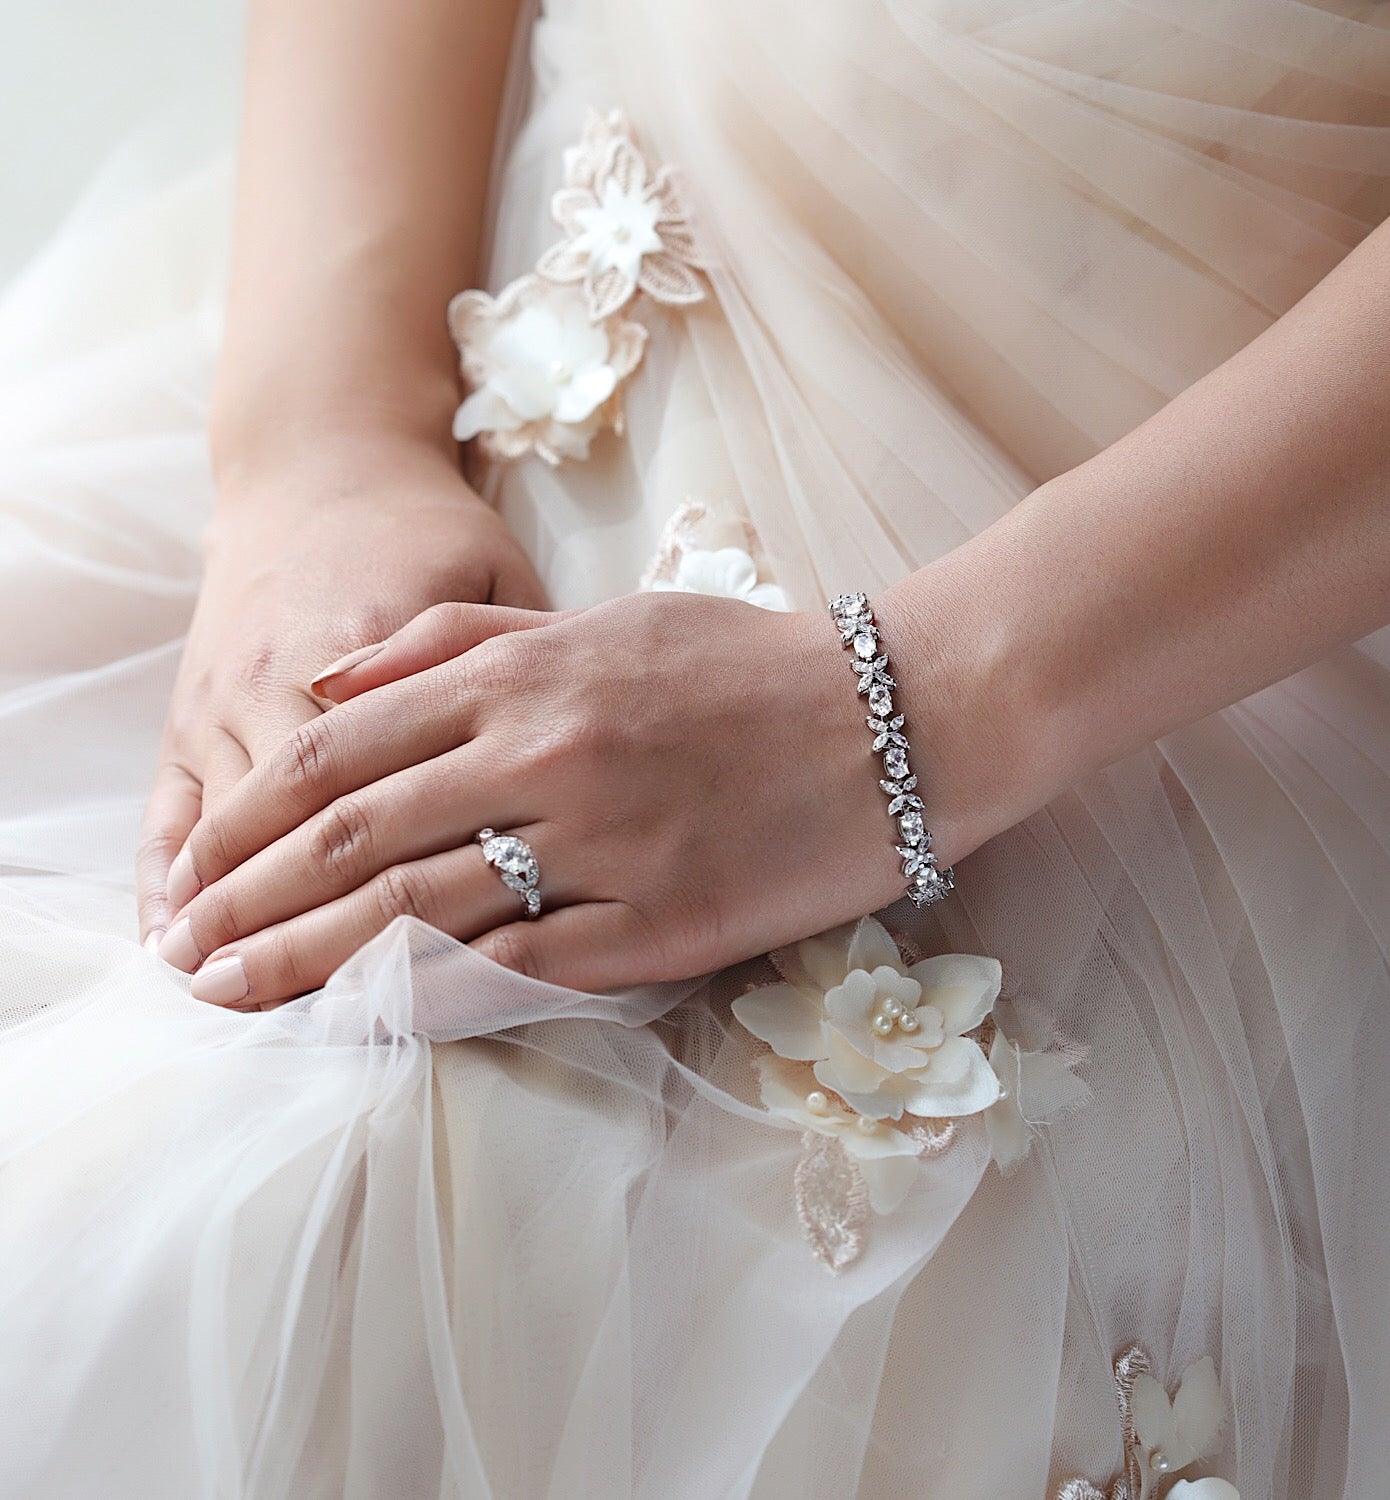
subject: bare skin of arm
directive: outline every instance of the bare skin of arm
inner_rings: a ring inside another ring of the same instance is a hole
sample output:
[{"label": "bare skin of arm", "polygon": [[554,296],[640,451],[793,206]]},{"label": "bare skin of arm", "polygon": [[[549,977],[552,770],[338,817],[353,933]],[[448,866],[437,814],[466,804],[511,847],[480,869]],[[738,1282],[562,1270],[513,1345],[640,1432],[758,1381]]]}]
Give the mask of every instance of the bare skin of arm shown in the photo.
[{"label": "bare skin of arm", "polygon": [[462,4],[457,0],[256,0],[249,19],[246,91],[227,327],[209,426],[218,501],[205,540],[206,577],[181,664],[138,860],[142,936],[167,927],[166,875],[196,818],[217,809],[237,782],[300,725],[323,712],[307,685],[331,660],[381,637],[438,601],[495,601],[534,608],[545,600],[529,559],[462,478],[449,425],[460,392],[443,310],[453,293],[473,283],[486,179],[516,8],[514,0]]},{"label": "bare skin of arm", "polygon": [[[195,825],[180,861],[166,958],[198,973],[193,994],[236,1004],[268,1004],[318,986],[354,949],[403,911],[422,917],[514,969],[587,990],[696,974],[832,926],[894,900],[903,890],[854,682],[825,611],[775,616],[739,603],[672,594],[634,596],[561,617],[463,603],[429,608],[391,636],[384,649],[320,686],[340,706],[300,724]],[[942,862],[956,862],[1096,768],[1279,679],[1390,620],[1390,231],[1385,224],[1263,335],[1102,454],[1043,485],[991,528],[876,599]],[[530,924],[470,841],[483,824],[521,831],[540,856],[547,913]],[[422,329],[458,281],[443,276],[417,311]],[[408,400],[410,413],[431,409],[427,379]],[[374,296],[398,285],[384,266]],[[319,158],[305,141],[302,174]]]}]

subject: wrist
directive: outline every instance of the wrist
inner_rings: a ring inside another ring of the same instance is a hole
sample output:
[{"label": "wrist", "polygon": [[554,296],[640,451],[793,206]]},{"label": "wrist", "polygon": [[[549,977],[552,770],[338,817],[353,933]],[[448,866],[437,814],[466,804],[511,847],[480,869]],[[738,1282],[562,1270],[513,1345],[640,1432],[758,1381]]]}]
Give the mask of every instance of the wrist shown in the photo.
[{"label": "wrist", "polygon": [[400,440],[428,445],[456,459],[451,423],[460,398],[457,356],[446,326],[443,297],[427,299],[355,263],[325,270],[317,280],[303,277],[255,297],[233,286],[224,343],[218,362],[209,426],[209,442],[216,477],[243,466],[276,466],[308,445],[356,434],[366,442]]},{"label": "wrist", "polygon": [[217,516],[269,506],[292,514],[367,495],[375,507],[389,507],[394,496],[406,501],[426,487],[431,494],[456,491],[460,503],[484,504],[465,480],[459,465],[457,445],[441,445],[424,436],[388,423],[356,422],[340,414],[320,413],[291,420],[276,441],[238,447],[213,460]]},{"label": "wrist", "polygon": [[256,383],[220,371],[207,431],[214,478],[219,488],[244,476],[295,466],[306,451],[347,446],[365,455],[395,450],[432,451],[457,468],[458,448],[452,434],[452,418],[458,402],[458,385],[451,373],[425,369],[388,378],[363,379],[344,389],[341,380],[316,382],[291,372]]},{"label": "wrist", "polygon": [[1005,589],[986,587],[986,575],[967,545],[882,594],[873,604],[898,686],[894,697],[903,715],[935,851],[942,866],[949,866],[1041,807],[1071,782],[1060,715],[1046,680],[1035,672],[1037,653],[1020,612],[1011,605]]}]

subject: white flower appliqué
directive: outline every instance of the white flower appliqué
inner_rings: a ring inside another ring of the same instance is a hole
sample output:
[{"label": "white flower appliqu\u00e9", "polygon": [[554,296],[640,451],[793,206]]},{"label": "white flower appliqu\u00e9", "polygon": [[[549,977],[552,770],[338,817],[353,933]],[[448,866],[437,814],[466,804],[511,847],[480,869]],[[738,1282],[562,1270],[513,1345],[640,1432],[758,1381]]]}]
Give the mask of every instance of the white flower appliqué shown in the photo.
[{"label": "white flower appliqu\u00e9", "polygon": [[791,608],[785,591],[775,584],[759,582],[757,564],[748,552],[732,546],[715,549],[690,548],[682,551],[672,579],[654,579],[649,586],[654,591],[682,592],[741,599],[760,608],[785,612]]},{"label": "white flower appliqu\u00e9", "polygon": [[1239,1492],[1234,1485],[1219,1477],[1208,1477],[1195,1480],[1177,1480],[1167,1492],[1167,1500],[1240,1500]]},{"label": "white flower appliqu\u00e9", "polygon": [[556,287],[533,275],[512,282],[495,300],[479,290],[461,293],[450,305],[448,322],[461,351],[462,370],[473,389],[456,414],[453,435],[462,442],[480,436],[490,457],[510,460],[533,450],[553,465],[567,457],[586,458],[594,434],[605,425],[622,430],[620,384],[640,362],[647,335],[643,326],[619,318],[598,326],[590,323],[583,298],[575,288]]},{"label": "white flower appliqu\u00e9", "polygon": [[866,1184],[870,1205],[879,1214],[891,1213],[902,1201],[915,1179],[922,1144],[907,1131],[888,1127],[869,1117],[858,1115],[824,1091],[808,1087],[804,1069],[773,1054],[757,1059],[762,1102],[771,1112],[804,1131],[834,1138],[848,1155],[854,1158]]},{"label": "white flower appliqu\u00e9", "polygon": [[871,1121],[899,1120],[906,1114],[931,1119],[977,1114],[997,1100],[1001,1087],[978,1042],[966,1036],[983,1022],[1000,990],[1001,970],[996,959],[948,953],[905,968],[893,939],[877,921],[865,917],[850,932],[845,945],[843,929],[800,944],[779,962],[789,982],[754,990],[733,1003],[737,1019],[783,1058],[810,1062],[816,1082],[842,1099],[849,1110]]},{"label": "white flower appliqu\u00e9", "polygon": [[992,1158],[1006,1176],[1027,1156],[1034,1135],[1040,1125],[1052,1123],[1072,1113],[1090,1097],[1090,1089],[1071,1072],[1079,1058],[1059,1051],[1026,1052],[997,1029],[989,1048],[989,1062],[1000,1083],[1000,1095],[984,1114]]},{"label": "white flower appliqu\u00e9", "polygon": [[1184,1370],[1177,1392],[1171,1400],[1157,1380],[1148,1372],[1136,1376],[1131,1391],[1131,1412],[1137,1440],[1147,1455],[1147,1467],[1156,1475],[1175,1472],[1217,1452],[1224,1419],[1224,1406],[1213,1360],[1207,1355]]},{"label": "white flower appliqu\u00e9", "polygon": [[1213,1476],[1194,1480],[1176,1479],[1176,1472],[1217,1453],[1226,1413],[1213,1359],[1206,1355],[1186,1368],[1172,1400],[1152,1373],[1152,1361],[1147,1350],[1138,1343],[1126,1347],[1115,1359],[1113,1368],[1124,1441],[1124,1468],[1105,1492],[1086,1478],[1071,1478],[1057,1493],[1057,1500],[1160,1500],[1240,1500],[1238,1490],[1227,1481]]},{"label": "white flower appliqu\u00e9", "polygon": [[567,186],[556,195],[553,209],[568,237],[541,257],[536,273],[517,278],[495,298],[475,289],[459,294],[449,306],[449,323],[469,392],[455,416],[454,435],[460,442],[476,438],[489,459],[514,460],[533,452],[549,463],[588,458],[593,437],[604,428],[623,431],[622,386],[642,360],[648,330],[618,314],[639,289],[657,301],[677,306],[701,300],[705,293],[692,267],[700,262],[672,171],[664,167],[654,172],[636,145],[632,127],[620,110],[605,116],[591,113],[581,145],[566,152]]},{"label": "white flower appliqu\u00e9", "polygon": [[949,1148],[960,1130],[981,1117],[993,1156],[1004,1172],[1023,1160],[1036,1127],[1077,1107],[1089,1093],[1070,1071],[1078,1057],[1059,1052],[1027,1053],[1001,1034],[993,1010],[1001,989],[1001,966],[995,958],[946,953],[907,964],[889,932],[871,916],[769,955],[783,981],[753,988],[732,1003],[736,1020],[773,1050],[756,1060],[762,1104],[777,1124],[802,1131],[803,1154],[795,1175],[795,1201],[806,1239],[817,1256],[834,1272],[852,1263],[861,1252],[868,1209],[883,1215],[897,1208],[920,1175],[920,1163]]},{"label": "white flower appliqu\u00e9", "polygon": [[703,265],[673,170],[664,166],[654,171],[637,145],[631,121],[618,109],[605,116],[591,110],[580,144],[565,153],[565,184],[552,199],[552,215],[567,237],[545,253],[538,264],[539,273],[556,282],[583,282],[591,318],[596,322],[619,311],[639,289],[660,304],[679,306],[700,302],[706,294],[694,269]]}]

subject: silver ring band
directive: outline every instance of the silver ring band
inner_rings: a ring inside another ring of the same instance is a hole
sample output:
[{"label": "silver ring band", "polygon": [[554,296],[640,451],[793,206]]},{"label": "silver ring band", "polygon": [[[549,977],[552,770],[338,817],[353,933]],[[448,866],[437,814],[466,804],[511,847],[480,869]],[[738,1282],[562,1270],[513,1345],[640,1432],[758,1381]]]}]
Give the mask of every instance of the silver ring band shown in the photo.
[{"label": "silver ring band", "polygon": [[515,835],[501,834],[490,828],[483,828],[476,836],[476,842],[481,844],[484,860],[496,870],[503,883],[523,899],[527,919],[535,919],[541,914],[541,900],[538,888],[540,877],[539,865],[529,844]]},{"label": "silver ring band", "polygon": [[882,753],[884,760],[880,786],[889,798],[888,813],[895,821],[897,851],[902,858],[908,896],[919,909],[942,899],[955,887],[952,869],[939,869],[931,847],[931,835],[924,824],[922,799],[916,794],[917,779],[909,764],[910,745],[903,731],[904,716],[894,708],[893,689],[898,685],[888,671],[889,660],[866,595],[862,592],[834,597],[828,605],[845,647],[852,653],[859,694],[867,695],[870,713],[865,722],[873,734],[872,753]]}]

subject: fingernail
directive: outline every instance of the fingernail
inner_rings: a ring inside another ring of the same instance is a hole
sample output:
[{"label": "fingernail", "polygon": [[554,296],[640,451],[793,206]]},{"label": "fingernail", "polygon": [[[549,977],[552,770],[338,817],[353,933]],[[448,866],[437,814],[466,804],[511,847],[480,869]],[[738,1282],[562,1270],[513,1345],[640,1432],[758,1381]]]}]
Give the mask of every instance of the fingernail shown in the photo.
[{"label": "fingernail", "polygon": [[317,692],[320,685],[332,678],[340,676],[378,655],[384,649],[385,641],[366,646],[347,654],[329,665],[314,678],[310,685],[311,691]]},{"label": "fingernail", "polygon": [[249,993],[249,984],[242,960],[235,954],[212,961],[204,966],[194,975],[191,987],[191,995],[198,1000],[220,1005],[233,1004],[245,999]]},{"label": "fingernail", "polygon": [[166,896],[171,912],[180,911],[201,889],[201,882],[195,871],[191,854],[186,845],[173,860],[168,873],[166,885]]},{"label": "fingernail", "polygon": [[189,920],[185,918],[175,923],[164,936],[157,949],[158,956],[173,967],[187,973],[192,973],[202,960],[202,956],[193,937]]},{"label": "fingernail", "polygon": [[157,928],[151,930],[144,941],[143,946],[148,952],[157,956],[160,945],[165,933],[165,929]]}]

